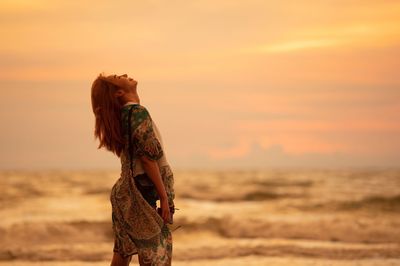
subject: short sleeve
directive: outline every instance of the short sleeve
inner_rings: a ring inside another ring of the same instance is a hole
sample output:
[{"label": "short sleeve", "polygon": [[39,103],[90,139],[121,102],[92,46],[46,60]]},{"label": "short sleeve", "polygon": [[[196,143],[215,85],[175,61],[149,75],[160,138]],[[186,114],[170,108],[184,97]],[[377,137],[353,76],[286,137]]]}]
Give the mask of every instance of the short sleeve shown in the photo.
[{"label": "short sleeve", "polygon": [[133,144],[136,156],[140,157],[144,155],[151,160],[156,160],[160,159],[163,155],[162,147],[160,143],[155,134],[153,126],[152,119],[149,113],[146,108],[142,107],[134,111],[131,123],[132,123],[134,129],[133,132]]}]

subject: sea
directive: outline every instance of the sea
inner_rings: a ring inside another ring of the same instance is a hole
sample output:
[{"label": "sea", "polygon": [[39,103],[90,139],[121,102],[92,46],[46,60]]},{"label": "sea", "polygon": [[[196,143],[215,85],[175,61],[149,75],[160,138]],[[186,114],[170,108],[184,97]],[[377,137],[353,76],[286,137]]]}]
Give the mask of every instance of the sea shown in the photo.
[{"label": "sea", "polygon": [[[170,227],[173,237],[173,265],[204,266],[315,265],[400,265],[400,169],[359,168],[355,169],[300,169],[226,170],[196,170],[174,169],[175,208],[174,222]],[[3,170],[0,174],[0,266],[67,265],[77,266],[110,265],[112,256],[113,240],[111,216],[110,190],[120,175],[119,170],[88,170],[76,171],[57,170],[37,171]],[[136,254],[129,265],[139,265]]]}]

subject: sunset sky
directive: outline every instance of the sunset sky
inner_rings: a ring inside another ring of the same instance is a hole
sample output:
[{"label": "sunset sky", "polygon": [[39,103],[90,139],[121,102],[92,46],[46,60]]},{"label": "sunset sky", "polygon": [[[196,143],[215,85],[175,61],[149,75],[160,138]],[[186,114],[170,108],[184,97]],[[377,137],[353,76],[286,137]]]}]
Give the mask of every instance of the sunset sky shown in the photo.
[{"label": "sunset sky", "polygon": [[122,74],[126,73],[137,80],[141,104],[147,108],[161,131],[168,160],[175,168],[226,168],[327,167],[400,166],[400,1],[253,1],[212,0],[200,1],[113,1],[1,0],[0,5],[0,87],[2,94],[0,98],[0,169],[119,169],[118,157],[103,149],[99,150],[93,136],[94,120],[90,100],[90,85],[99,72]]}]

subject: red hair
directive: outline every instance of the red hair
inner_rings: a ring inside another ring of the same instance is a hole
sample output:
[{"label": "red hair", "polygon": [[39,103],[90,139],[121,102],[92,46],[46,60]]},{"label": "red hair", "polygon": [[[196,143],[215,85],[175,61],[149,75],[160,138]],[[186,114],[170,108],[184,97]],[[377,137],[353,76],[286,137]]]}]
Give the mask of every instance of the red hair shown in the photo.
[{"label": "red hair", "polygon": [[120,157],[121,154],[124,148],[124,140],[122,135],[121,120],[121,111],[122,105],[114,94],[119,88],[115,85],[105,80],[105,76],[103,74],[99,74],[92,84],[91,91],[91,97],[92,107],[95,117],[95,122],[94,139],[98,138],[100,142],[98,148],[99,149],[103,147]]}]

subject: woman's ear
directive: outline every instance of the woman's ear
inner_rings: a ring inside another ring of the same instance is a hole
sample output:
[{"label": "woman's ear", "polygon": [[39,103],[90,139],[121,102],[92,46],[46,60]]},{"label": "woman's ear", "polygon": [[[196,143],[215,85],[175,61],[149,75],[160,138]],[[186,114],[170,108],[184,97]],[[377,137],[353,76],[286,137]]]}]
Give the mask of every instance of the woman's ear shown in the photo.
[{"label": "woman's ear", "polygon": [[114,92],[115,97],[120,97],[124,95],[125,93],[126,92],[122,89],[117,89],[115,93]]}]

